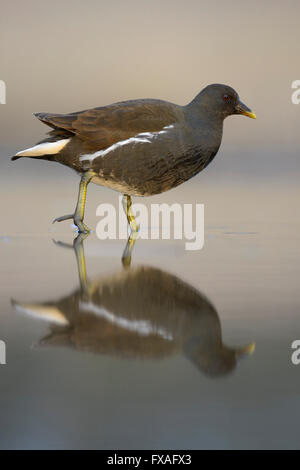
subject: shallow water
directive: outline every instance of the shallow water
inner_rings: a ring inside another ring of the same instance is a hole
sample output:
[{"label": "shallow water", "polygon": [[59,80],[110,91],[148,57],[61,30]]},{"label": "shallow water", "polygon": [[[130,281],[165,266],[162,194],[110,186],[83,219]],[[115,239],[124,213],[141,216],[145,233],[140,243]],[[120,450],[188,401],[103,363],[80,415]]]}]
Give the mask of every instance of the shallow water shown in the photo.
[{"label": "shallow water", "polygon": [[[0,366],[0,448],[101,448],[105,449],[200,448],[299,448],[298,426],[300,419],[300,367],[291,363],[291,343],[300,337],[299,306],[299,221],[298,212],[299,190],[297,184],[239,184],[203,186],[202,190],[193,182],[150,202],[205,202],[205,246],[201,251],[189,252],[184,249],[184,241],[138,240],[133,250],[131,268],[124,269],[121,262],[125,241],[99,241],[93,233],[83,242],[89,282],[80,290],[75,251],[54,241],[72,244],[74,234],[68,223],[52,227],[50,219],[69,211],[75,192],[60,188],[53,194],[50,185],[33,191],[33,186],[22,186],[11,196],[0,238],[0,338],[6,342],[8,364]],[[95,206],[101,201],[116,200],[116,193],[96,188],[89,193],[87,220],[90,226],[95,227]]]}]

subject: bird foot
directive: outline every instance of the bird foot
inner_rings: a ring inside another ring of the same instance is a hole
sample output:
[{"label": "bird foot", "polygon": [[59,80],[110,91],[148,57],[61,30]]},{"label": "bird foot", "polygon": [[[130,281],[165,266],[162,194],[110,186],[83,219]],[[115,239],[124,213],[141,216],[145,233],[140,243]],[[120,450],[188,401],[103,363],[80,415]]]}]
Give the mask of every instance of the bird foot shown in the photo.
[{"label": "bird foot", "polygon": [[80,233],[90,233],[91,230],[90,230],[88,226],[84,224],[82,220],[78,219],[78,217],[74,214],[67,214],[69,215],[62,216],[54,219],[53,222],[53,223],[57,222],[61,222],[67,220],[73,220],[74,224],[77,226],[79,234]]}]

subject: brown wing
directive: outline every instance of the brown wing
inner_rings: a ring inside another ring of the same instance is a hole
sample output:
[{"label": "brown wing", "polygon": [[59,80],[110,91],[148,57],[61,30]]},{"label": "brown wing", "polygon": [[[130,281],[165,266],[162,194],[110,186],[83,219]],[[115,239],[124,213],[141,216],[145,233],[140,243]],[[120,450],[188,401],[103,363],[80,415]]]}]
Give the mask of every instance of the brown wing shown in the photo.
[{"label": "brown wing", "polygon": [[183,115],[182,108],[174,104],[158,100],[138,100],[136,101],[127,101],[83,111],[67,114],[36,113],[35,115],[44,123],[55,129],[63,129],[101,148],[105,148],[121,140],[124,140],[143,132],[154,132],[159,131],[164,127],[175,123],[182,119]]}]

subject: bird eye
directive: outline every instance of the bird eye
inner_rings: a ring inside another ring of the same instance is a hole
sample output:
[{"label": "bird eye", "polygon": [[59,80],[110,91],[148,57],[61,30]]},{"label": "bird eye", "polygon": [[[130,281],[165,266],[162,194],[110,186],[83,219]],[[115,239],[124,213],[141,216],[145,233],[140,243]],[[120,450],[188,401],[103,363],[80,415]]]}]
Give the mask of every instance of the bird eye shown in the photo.
[{"label": "bird eye", "polygon": [[231,101],[232,98],[233,97],[227,94],[224,94],[223,96],[223,100],[224,102],[228,102]]}]

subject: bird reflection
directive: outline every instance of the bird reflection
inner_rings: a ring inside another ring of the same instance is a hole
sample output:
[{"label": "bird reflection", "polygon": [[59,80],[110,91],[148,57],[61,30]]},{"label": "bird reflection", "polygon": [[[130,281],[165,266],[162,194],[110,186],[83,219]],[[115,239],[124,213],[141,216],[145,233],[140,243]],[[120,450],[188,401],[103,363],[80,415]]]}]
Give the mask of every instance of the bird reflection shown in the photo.
[{"label": "bird reflection", "polygon": [[[230,348],[223,344],[220,320],[217,311],[207,298],[196,289],[172,274],[150,266],[130,267],[132,249],[135,239],[129,238],[123,256],[123,269],[115,275],[89,281],[87,278],[83,242],[87,235],[80,234],[74,241],[73,246],[76,257],[80,282],[80,286],[75,292],[56,301],[34,304],[23,303],[12,301],[16,310],[50,322],[50,333],[39,341],[41,345],[60,346],[70,347],[82,351],[132,358],[158,359],[179,352],[191,361],[198,370],[207,375],[214,377],[228,374],[235,369],[238,359],[254,351],[254,342],[239,348]],[[58,242],[62,246],[70,246],[65,244]]]}]

